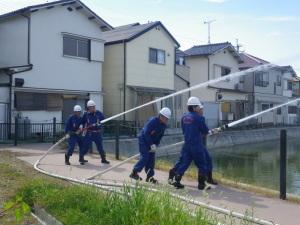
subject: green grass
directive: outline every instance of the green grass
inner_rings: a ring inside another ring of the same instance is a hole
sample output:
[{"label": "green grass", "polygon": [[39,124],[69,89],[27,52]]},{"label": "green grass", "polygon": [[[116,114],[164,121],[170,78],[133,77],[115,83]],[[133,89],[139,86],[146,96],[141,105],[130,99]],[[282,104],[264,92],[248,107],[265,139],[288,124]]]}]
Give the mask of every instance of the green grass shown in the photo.
[{"label": "green grass", "polygon": [[[93,187],[78,185],[73,185],[67,182],[52,178],[39,173],[34,170],[31,165],[17,159],[18,154],[1,151],[0,156],[0,212],[4,210],[3,206],[5,202],[15,202],[15,199],[20,198],[34,209],[34,207],[40,207],[44,209],[55,217],[65,225],[99,225],[103,224],[108,225],[127,225],[171,225],[175,224],[208,225],[217,224],[216,219],[211,215],[200,209],[192,209],[183,202],[177,199],[172,198],[167,190],[160,193],[154,193],[146,191],[143,187],[139,187],[133,190],[125,186],[122,190],[126,195],[121,195],[114,193],[107,193]],[[19,223],[15,218],[15,212],[11,210],[0,216],[0,225],[20,225],[37,224],[35,220],[29,215],[25,215]],[[190,215],[194,212],[195,216]]]},{"label": "green grass", "polygon": [[[33,206],[38,206],[44,208],[62,222],[67,225],[120,225],[156,225],[160,224],[165,225],[172,225],[176,224],[187,225],[203,225],[218,224],[212,217],[207,216],[201,209],[187,210],[187,206],[179,200],[172,198],[168,192],[154,193],[149,192],[141,187],[133,190],[125,186],[123,189],[125,195],[121,195],[114,193],[104,193],[92,187],[82,186],[64,186],[48,183],[44,181],[34,181],[22,188],[20,192],[25,202]],[[191,211],[196,216],[191,216]]]}]

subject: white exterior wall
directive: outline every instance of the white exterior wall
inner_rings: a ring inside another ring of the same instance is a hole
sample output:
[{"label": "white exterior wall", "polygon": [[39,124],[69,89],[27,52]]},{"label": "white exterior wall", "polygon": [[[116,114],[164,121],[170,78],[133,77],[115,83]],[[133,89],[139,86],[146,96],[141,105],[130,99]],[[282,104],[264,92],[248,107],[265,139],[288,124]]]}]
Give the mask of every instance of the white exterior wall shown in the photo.
[{"label": "white exterior wall", "polygon": [[26,18],[22,16],[18,16],[11,19],[0,20],[0,67],[7,67],[12,66],[27,65],[28,39],[28,23]]},{"label": "white exterior wall", "polygon": [[[216,66],[222,66],[230,68],[232,73],[239,71],[238,62],[226,49],[209,56],[209,79],[211,80],[220,77],[216,70]],[[188,57],[186,61],[188,66],[190,67],[190,82],[192,86],[208,81],[208,61],[207,57],[199,57],[195,56],[193,57]],[[216,89],[206,88],[199,88],[192,91],[192,95],[199,97],[203,101],[212,102],[216,102]],[[234,85],[239,82],[239,78],[231,79],[228,83],[227,81],[221,82],[211,85],[222,88],[233,89],[234,91]],[[225,93],[223,95],[227,97],[227,100],[234,100],[238,99],[243,100],[245,99],[245,94],[235,93],[229,95]]]},{"label": "white exterior wall", "polygon": [[78,11],[74,10],[70,13],[64,6],[58,6],[50,10],[45,9],[32,13],[31,18],[31,61],[34,66],[33,70],[14,76],[25,79],[24,87],[31,87],[51,89],[81,90],[85,92],[92,91],[101,91],[102,69],[102,62],[90,62],[85,59],[80,59],[65,57],[63,57],[63,39],[62,32],[85,36],[88,37],[101,39],[101,31],[96,24]]},{"label": "white exterior wall", "polygon": [[[135,39],[127,43],[126,52],[127,56],[126,61],[126,85],[138,86],[151,87],[161,88],[174,89],[174,80],[175,52],[175,44],[163,29],[162,30],[161,26],[159,30],[154,28]],[[165,51],[166,61],[164,65],[149,63],[149,48],[153,48],[160,49]]]},{"label": "white exterior wall", "polygon": [[[102,33],[99,25],[95,21],[91,20],[79,10],[68,11],[66,6],[55,6],[54,8],[48,9],[41,9],[35,12],[31,13],[30,54],[31,62],[34,68],[30,71],[14,75],[14,78],[23,78],[25,82],[23,88],[28,91],[38,89],[44,93],[53,92],[64,94],[72,93],[89,94],[91,99],[95,101],[98,109],[103,110],[102,87],[102,66],[104,55],[104,41],[102,41]],[[20,57],[19,61],[23,59],[22,65],[27,63],[27,30],[27,19],[23,17],[16,19],[11,19],[0,25],[0,29],[4,27],[11,27],[11,32],[4,37],[1,36],[0,45],[10,45],[10,51],[19,53]],[[63,56],[63,33],[67,33],[92,39],[91,44],[91,60]],[[27,116],[33,121],[37,119],[44,120],[52,119],[54,115],[59,120],[62,112],[59,112],[60,116],[56,112],[46,111],[29,111],[18,113]],[[14,24],[17,24],[17,29],[12,29]],[[6,36],[11,37],[8,43]],[[19,43],[18,38],[25,41]],[[14,110],[12,116],[17,115]]]},{"label": "white exterior wall", "polygon": [[[239,71],[239,66],[238,62],[228,50],[222,50],[210,56],[210,80],[218,78],[222,77],[221,76],[221,75],[217,70],[217,68],[221,66],[230,68],[231,69],[231,73],[234,73]],[[224,81],[217,83],[212,86],[216,86],[224,88],[233,89],[234,89],[235,84],[239,83],[239,78],[233,78],[228,81]]]}]

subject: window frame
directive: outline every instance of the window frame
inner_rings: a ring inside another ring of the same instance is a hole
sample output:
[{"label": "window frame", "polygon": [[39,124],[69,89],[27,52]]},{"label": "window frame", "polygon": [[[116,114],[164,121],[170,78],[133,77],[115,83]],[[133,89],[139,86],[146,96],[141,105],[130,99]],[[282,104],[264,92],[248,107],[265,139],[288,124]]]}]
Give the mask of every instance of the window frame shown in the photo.
[{"label": "window frame", "polygon": [[267,72],[256,72],[255,75],[255,86],[262,87],[268,87],[269,83],[269,73]]},{"label": "window frame", "polygon": [[292,91],[293,89],[293,82],[288,80],[287,83],[287,90]]},{"label": "window frame", "polygon": [[[231,74],[231,68],[229,67],[224,66],[220,66],[221,68],[221,75],[220,73],[221,77],[226,76],[230,74]],[[223,71],[226,71],[227,69],[227,73],[229,70],[229,73],[224,74],[226,73],[223,74]]]},{"label": "window frame", "polygon": [[[166,51],[164,50],[150,47],[149,49],[149,53],[148,62],[153,64],[162,65],[166,65]],[[158,60],[158,52],[162,52],[164,57],[164,61],[163,63],[159,63]],[[156,57],[155,61],[153,61],[151,55],[151,51],[155,51],[155,59]]]},{"label": "window frame", "polygon": [[[62,49],[63,53],[63,57],[67,57],[81,59],[89,60],[90,62],[91,54],[91,40],[87,38],[84,38],[73,35],[67,34],[63,34],[63,44]],[[76,55],[68,54],[65,53],[65,39],[71,39],[76,41]],[[79,56],[79,43],[81,42],[87,44],[87,56]]]}]

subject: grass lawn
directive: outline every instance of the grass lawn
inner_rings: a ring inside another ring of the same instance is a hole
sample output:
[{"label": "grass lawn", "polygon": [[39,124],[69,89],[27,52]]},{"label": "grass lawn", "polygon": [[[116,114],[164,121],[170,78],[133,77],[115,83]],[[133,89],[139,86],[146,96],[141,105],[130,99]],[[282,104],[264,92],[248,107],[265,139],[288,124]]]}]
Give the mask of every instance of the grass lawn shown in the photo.
[{"label": "grass lawn", "polygon": [[[134,190],[130,189],[125,186],[123,189],[125,195],[120,195],[113,193],[106,193],[92,187],[77,185],[71,185],[70,183],[48,177],[38,173],[29,165],[17,159],[14,153],[0,151],[0,213],[4,202],[18,196],[31,207],[37,206],[43,208],[64,224],[69,225],[95,225],[99,224],[112,225],[128,224],[129,225],[157,225],[161,224],[204,225],[217,224],[216,219],[206,214],[201,210],[188,208],[186,204],[171,197],[168,192],[152,193],[145,190],[141,187]],[[7,214],[0,216],[0,224],[10,225],[17,224],[14,217],[14,212],[8,210]],[[29,216],[25,216],[19,224],[36,224],[34,220]],[[190,216],[192,212],[195,216]]]}]

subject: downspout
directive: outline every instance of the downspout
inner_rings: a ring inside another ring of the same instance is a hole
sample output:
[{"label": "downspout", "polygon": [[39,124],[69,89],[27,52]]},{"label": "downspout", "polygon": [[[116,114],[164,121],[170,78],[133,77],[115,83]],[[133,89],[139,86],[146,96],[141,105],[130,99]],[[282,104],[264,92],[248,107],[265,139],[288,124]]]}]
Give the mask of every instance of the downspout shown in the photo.
[{"label": "downspout", "polygon": [[[123,51],[124,57],[123,55],[124,59],[124,64],[123,71],[124,69],[123,73],[124,71],[123,76],[123,104],[124,102],[123,107],[123,111],[126,111],[126,42],[124,39],[123,44],[124,53]],[[125,122],[126,118],[125,113],[123,116],[123,119]]]},{"label": "downspout", "polygon": [[28,41],[27,46],[28,44],[27,60],[27,64],[29,65],[31,64],[30,55],[31,55],[30,52],[30,40],[31,42],[30,37],[31,39],[30,35],[31,25],[31,20],[30,16],[25,15],[21,15],[26,18],[28,22],[28,35],[27,39],[28,37],[27,43]]},{"label": "downspout", "polygon": [[[12,74],[10,77],[9,75],[9,101],[8,116],[8,121],[10,125],[12,122],[12,117],[11,119],[12,113],[12,80],[13,82],[12,78]],[[11,137],[11,129],[10,128],[8,133],[9,135],[9,140]]]}]

